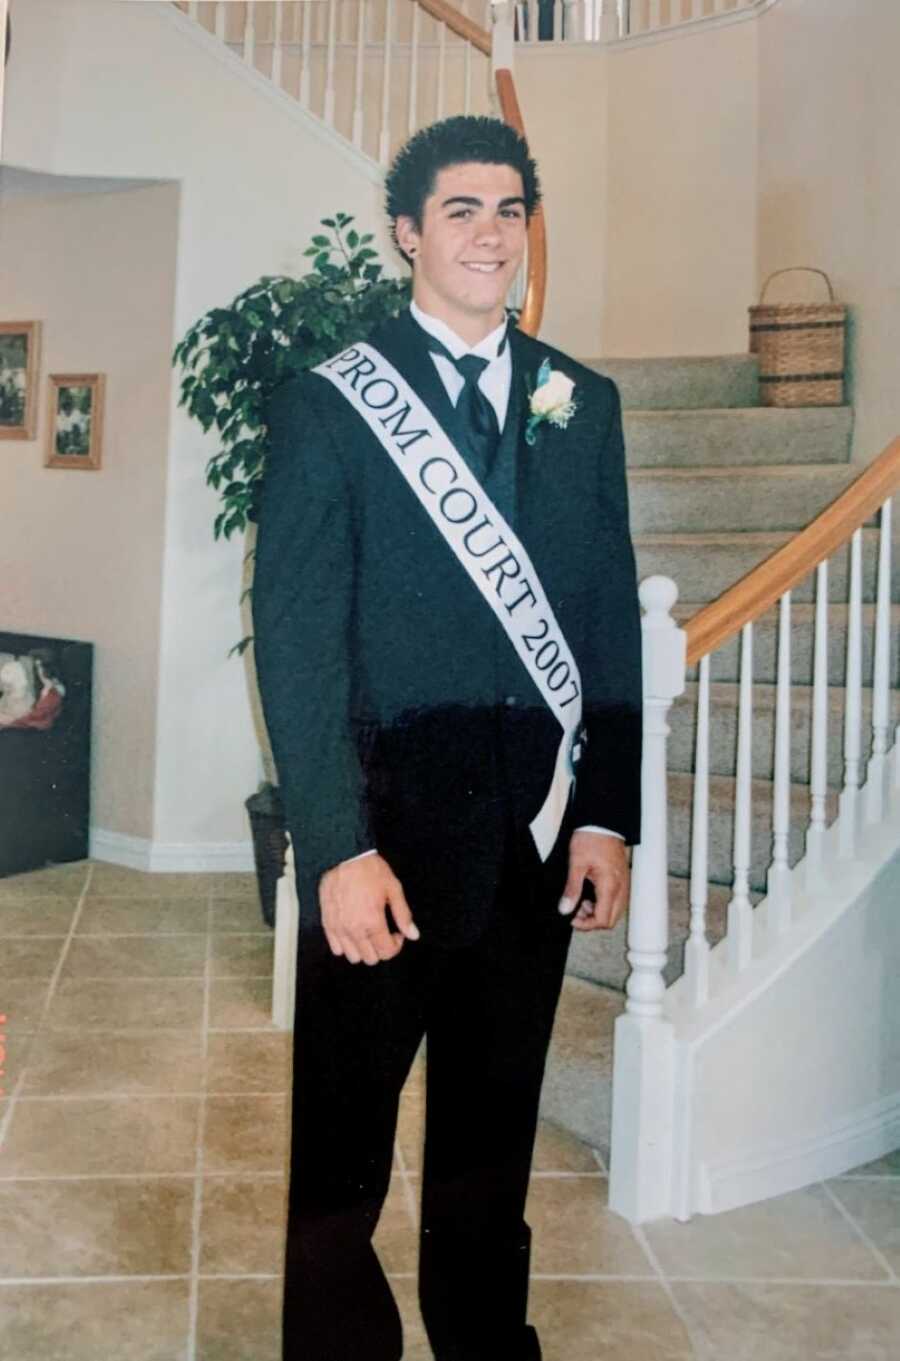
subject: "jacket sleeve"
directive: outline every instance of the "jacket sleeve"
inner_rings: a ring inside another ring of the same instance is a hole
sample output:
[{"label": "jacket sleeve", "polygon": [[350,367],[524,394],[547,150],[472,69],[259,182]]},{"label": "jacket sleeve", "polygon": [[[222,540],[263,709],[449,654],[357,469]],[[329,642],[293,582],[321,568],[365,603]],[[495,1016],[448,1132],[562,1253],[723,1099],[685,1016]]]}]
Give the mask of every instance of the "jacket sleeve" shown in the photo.
[{"label": "jacket sleeve", "polygon": [[586,659],[582,672],[584,726],[587,736],[578,766],[573,810],[575,826],[594,824],[619,832],[631,846],[640,841],[642,725],[642,642],[635,559],[629,526],[628,497],[620,398],[616,386],[610,382],[611,411],[608,427],[599,447],[600,471],[600,495],[596,513],[595,536],[596,550],[595,607],[591,613]]},{"label": "jacket sleeve", "polygon": [[353,658],[350,638],[356,569],[354,524],[350,491],[337,442],[314,397],[314,380],[307,377],[289,382],[275,392],[268,411],[269,442],[259,510],[252,602],[255,658],[262,707],[276,763],[287,820],[300,862],[319,873],[372,847],[363,774],[350,721]]}]

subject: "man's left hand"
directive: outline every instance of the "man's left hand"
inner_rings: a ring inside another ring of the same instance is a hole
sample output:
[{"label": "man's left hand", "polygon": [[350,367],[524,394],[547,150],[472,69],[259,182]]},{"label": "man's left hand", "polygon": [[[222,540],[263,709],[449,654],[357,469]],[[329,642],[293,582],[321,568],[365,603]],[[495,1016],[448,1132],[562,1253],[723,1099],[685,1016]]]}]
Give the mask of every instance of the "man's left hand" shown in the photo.
[{"label": "man's left hand", "polygon": [[[622,917],[628,904],[630,891],[630,874],[625,844],[621,839],[592,831],[578,830],[570,837],[568,878],[558,910],[565,915],[575,912],[573,927],[578,930],[612,929]],[[585,878],[593,885],[596,902],[581,897]]]}]

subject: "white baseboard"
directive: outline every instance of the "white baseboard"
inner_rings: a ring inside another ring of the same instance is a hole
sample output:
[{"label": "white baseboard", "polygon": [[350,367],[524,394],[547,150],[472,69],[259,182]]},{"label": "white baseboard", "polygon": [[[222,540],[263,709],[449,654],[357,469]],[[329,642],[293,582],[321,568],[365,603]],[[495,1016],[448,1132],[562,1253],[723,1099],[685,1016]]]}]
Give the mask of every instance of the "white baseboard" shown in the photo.
[{"label": "white baseboard", "polygon": [[178,872],[252,872],[254,868],[252,841],[201,843],[154,842],[149,839],[125,835],[92,826],[90,833],[90,858],[153,873]]},{"label": "white baseboard", "polygon": [[814,1135],[749,1152],[737,1159],[700,1165],[699,1176],[702,1203],[696,1208],[702,1213],[718,1213],[786,1193],[841,1174],[882,1157],[900,1147],[900,1093],[894,1093],[836,1122]]}]

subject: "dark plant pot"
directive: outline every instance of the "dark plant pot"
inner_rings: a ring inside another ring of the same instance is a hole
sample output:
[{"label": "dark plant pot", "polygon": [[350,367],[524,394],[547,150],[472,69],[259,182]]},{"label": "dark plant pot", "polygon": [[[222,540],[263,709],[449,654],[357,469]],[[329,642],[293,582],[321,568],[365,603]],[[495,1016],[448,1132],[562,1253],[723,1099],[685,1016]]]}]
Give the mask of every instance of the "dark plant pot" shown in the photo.
[{"label": "dark plant pot", "polygon": [[287,847],[286,822],[278,788],[267,783],[245,801],[250,823],[254,852],[254,858],[263,920],[270,927],[274,927],[277,883],[283,872]]}]

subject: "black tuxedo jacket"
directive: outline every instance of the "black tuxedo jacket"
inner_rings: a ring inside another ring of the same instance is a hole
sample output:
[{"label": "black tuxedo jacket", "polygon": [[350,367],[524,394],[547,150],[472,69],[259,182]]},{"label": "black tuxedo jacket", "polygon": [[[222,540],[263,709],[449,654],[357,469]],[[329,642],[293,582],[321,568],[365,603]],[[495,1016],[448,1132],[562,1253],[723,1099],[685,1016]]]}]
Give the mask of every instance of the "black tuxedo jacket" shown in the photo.
[{"label": "black tuxedo jacket", "polygon": [[[256,662],[260,691],[298,864],[301,921],[318,918],[317,881],[326,868],[375,846],[398,874],[423,937],[451,945],[477,937],[490,915],[502,859],[513,846],[537,895],[559,893],[565,881],[568,837],[573,827],[593,823],[620,832],[631,845],[640,839],[641,639],[634,556],[630,538],[620,404],[614,383],[513,328],[510,332],[513,381],[501,445],[484,487],[527,550],[581,672],[586,740],[569,809],[554,851],[543,867],[526,829],[548,792],[561,732],[497,620],[385,451],[341,392],[319,374],[307,373],[276,391],[268,415],[270,443],[259,513],[253,597]],[[371,335],[371,342],[417,391],[465,458],[465,438],[417,324],[407,312]],[[544,358],[574,380],[577,411],[564,431],[542,423],[534,447],[524,441],[529,392]]]}]

